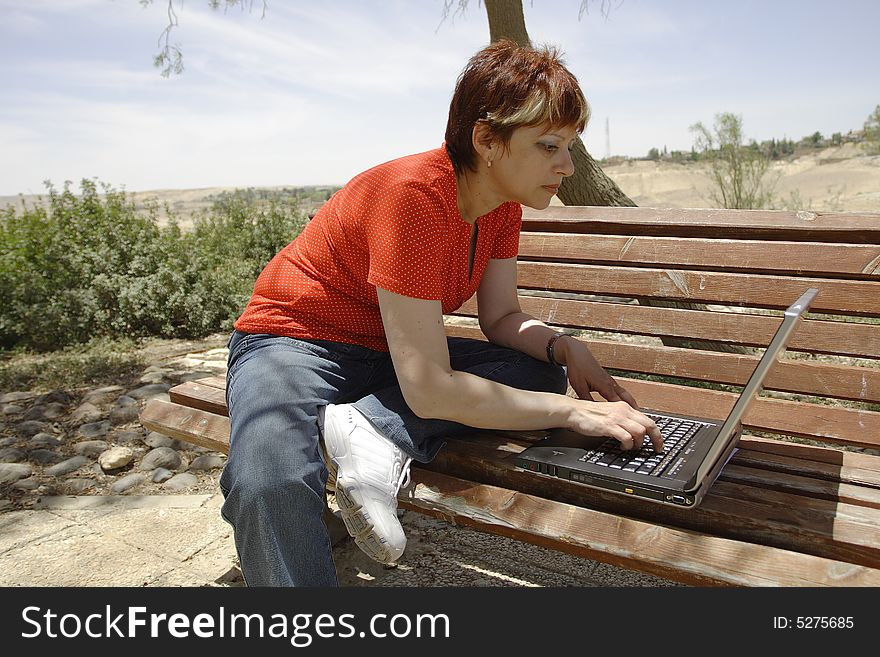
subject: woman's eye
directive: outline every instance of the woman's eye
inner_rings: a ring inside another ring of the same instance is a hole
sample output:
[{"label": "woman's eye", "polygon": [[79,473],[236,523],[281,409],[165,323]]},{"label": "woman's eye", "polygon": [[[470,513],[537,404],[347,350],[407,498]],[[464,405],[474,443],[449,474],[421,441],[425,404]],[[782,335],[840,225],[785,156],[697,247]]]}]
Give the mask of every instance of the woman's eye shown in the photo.
[{"label": "woman's eye", "polygon": [[543,144],[541,145],[547,152],[552,153],[558,150],[558,146],[551,144]]}]

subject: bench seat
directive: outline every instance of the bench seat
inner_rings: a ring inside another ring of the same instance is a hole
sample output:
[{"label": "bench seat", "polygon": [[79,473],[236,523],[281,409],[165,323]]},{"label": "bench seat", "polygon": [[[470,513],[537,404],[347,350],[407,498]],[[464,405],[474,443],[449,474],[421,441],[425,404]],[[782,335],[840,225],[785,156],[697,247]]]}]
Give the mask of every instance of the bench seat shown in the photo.
[{"label": "bench seat", "polygon": [[[476,431],[450,440],[431,464],[413,464],[411,485],[399,493],[400,506],[455,523],[692,585],[775,586],[880,586],[880,249],[880,215],[867,213],[819,213],[631,208],[552,207],[544,211],[526,211],[520,248],[518,285],[524,310],[586,342],[599,361],[647,408],[718,418],[725,417],[760,356],[753,348],[766,346],[785,307],[810,286],[821,291],[767,380],[766,391],[747,412],[739,448],[701,504],[695,510],[658,505],[517,469],[510,458],[544,433]],[[169,401],[151,400],[140,418],[146,428],[221,452],[229,450],[224,378],[210,377],[172,387]],[[481,338],[473,299],[446,321],[449,335]]]}]

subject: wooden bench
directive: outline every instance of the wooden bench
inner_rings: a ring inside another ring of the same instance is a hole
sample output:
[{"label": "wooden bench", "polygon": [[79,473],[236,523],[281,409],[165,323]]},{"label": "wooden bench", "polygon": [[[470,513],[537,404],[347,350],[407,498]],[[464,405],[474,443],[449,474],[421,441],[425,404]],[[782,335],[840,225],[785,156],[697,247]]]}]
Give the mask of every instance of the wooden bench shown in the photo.
[{"label": "wooden bench", "polygon": [[[568,207],[552,207],[542,212],[526,211],[520,251],[518,282],[523,310],[584,340],[601,363],[618,377],[644,407],[723,418],[758,360],[754,347],[765,347],[779,322],[780,311],[811,286],[821,290],[807,316],[796,331],[785,358],[774,367],[764,393],[748,412],[740,448],[700,506],[691,510],[655,505],[515,468],[510,457],[542,434],[482,432],[450,440],[432,464],[412,468],[412,484],[399,495],[401,506],[466,526],[690,584],[757,586],[880,586],[880,214]],[[140,415],[144,427],[222,452],[227,449],[228,433],[223,378],[209,378],[172,387],[169,402],[151,401]],[[449,335],[480,337],[473,299],[447,321]],[[683,302],[705,304],[697,309],[681,307]]]}]

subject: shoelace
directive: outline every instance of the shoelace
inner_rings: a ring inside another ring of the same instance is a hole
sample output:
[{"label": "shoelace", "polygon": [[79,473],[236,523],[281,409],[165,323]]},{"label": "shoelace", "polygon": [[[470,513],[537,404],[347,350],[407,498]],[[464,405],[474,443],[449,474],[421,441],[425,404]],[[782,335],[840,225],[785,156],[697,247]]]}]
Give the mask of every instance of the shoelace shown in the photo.
[{"label": "shoelace", "polygon": [[410,465],[412,461],[412,457],[407,457],[404,462],[401,469],[401,474],[399,475],[397,484],[395,490],[395,496],[398,494],[400,489],[408,486],[410,482]]}]

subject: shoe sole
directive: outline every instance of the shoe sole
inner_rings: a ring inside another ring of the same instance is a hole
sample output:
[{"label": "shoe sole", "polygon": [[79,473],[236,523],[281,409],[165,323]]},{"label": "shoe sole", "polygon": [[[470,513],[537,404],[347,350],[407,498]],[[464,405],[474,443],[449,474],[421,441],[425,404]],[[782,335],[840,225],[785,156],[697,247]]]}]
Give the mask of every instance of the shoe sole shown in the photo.
[{"label": "shoe sole", "polygon": [[[328,448],[325,444],[324,459],[329,471],[333,465],[332,477],[335,482],[336,501],[343,521],[349,534],[353,538],[360,549],[372,559],[383,564],[390,564],[396,561],[391,550],[375,531],[375,527],[367,514],[363,510],[358,491],[357,483],[349,481],[344,477],[340,480],[335,464],[327,455]],[[338,454],[337,458],[348,458],[348,452]],[[333,434],[341,433],[341,429],[337,427]],[[326,428],[327,420],[325,420],[325,443],[327,433]]]},{"label": "shoe sole", "polygon": [[391,551],[377,534],[375,528],[357,500],[357,486],[348,482],[336,480],[336,500],[339,507],[341,516],[348,532],[360,549],[372,559],[383,564],[390,564],[396,561]]}]

